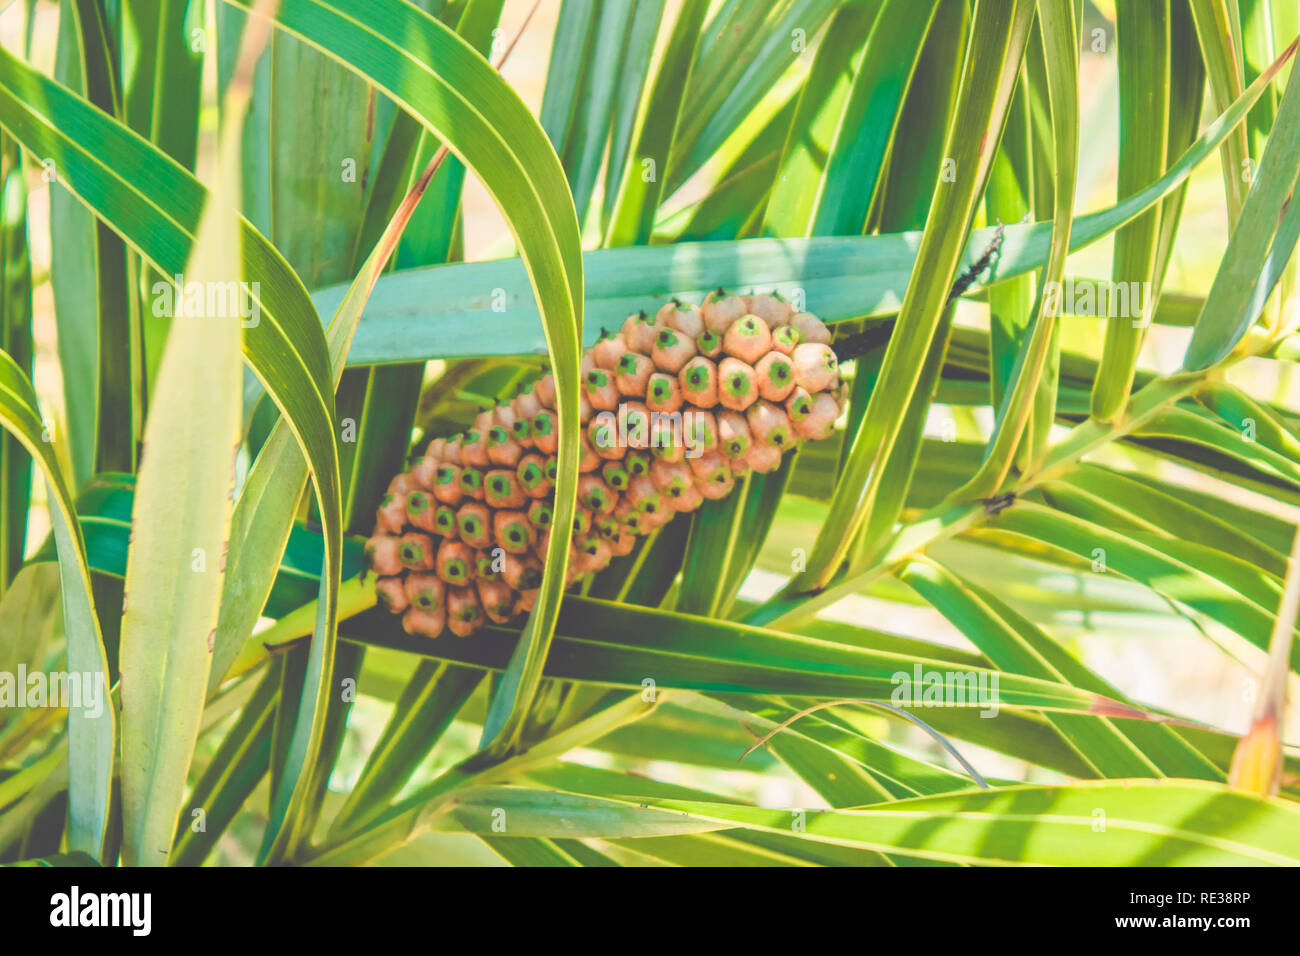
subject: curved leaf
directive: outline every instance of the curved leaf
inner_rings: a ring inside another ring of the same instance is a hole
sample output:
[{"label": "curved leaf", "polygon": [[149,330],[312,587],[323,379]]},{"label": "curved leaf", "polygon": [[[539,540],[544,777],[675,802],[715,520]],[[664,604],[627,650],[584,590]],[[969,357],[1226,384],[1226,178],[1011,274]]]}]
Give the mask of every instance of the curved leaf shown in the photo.
[{"label": "curved leaf", "polygon": [[[241,439],[241,317],[237,298],[173,317],[158,373],[154,406],[145,425],[144,448],[134,501],[133,530],[126,571],[119,662],[122,685],[122,860],[125,865],[154,865],[165,861],[170,853],[202,714],[221,597],[233,494],[235,461]],[[184,279],[202,289],[239,287],[238,168],[240,110],[228,116],[218,164],[218,184],[206,207]]]},{"label": "curved leaf", "polygon": [[30,381],[7,354],[0,350],[0,424],[18,439],[43,473],[49,492],[51,521],[58,554],[69,671],[94,684],[98,702],[97,712],[90,706],[70,706],[68,735],[69,817],[68,846],[73,850],[100,858],[107,826],[116,745],[116,711],[109,694],[108,663],[93,598],[84,542],[75,507],[59,467]]},{"label": "curved leaf", "polygon": [[[58,182],[93,209],[165,276],[183,276],[192,252],[206,192],[194,177],[151,144],[0,49],[0,121],[30,152],[53,161]],[[280,409],[311,464],[326,535],[326,571],[321,583],[326,598],[318,628],[317,647],[332,649],[341,553],[341,528],[338,452],[328,360],[321,326],[303,286],[278,253],[246,221],[239,220],[240,272],[252,293],[257,309],[245,324],[243,339],[244,356]],[[110,157],[129,157],[129,161],[105,162]]]},{"label": "curved leaf", "polygon": [[[1092,866],[1296,865],[1300,860],[1300,808],[1291,802],[1249,796],[1220,785],[1182,781],[1123,780],[1052,787],[1020,786],[950,796],[917,798],[862,810],[808,810],[803,836],[814,841],[886,851],[898,850],[936,860],[981,864]],[[675,811],[699,825],[712,822],[789,835],[791,811],[647,798],[640,804],[652,811]],[[571,805],[565,831],[570,835],[599,836],[605,827],[619,827],[635,804],[603,799],[590,815]],[[513,804],[545,802],[541,795],[506,795],[497,790],[494,795]],[[468,813],[456,819],[469,828],[477,826],[477,816]],[[540,820],[529,832],[543,837],[549,830]]]},{"label": "curved leaf", "polygon": [[[809,307],[827,322],[897,314],[914,266],[920,233],[906,232],[877,236],[721,241],[595,250],[583,255],[587,314],[618,319],[641,309],[651,311],[674,296],[699,297],[720,285],[730,289],[803,290]],[[426,359],[545,353],[547,347],[531,299],[526,268],[518,259],[408,269],[381,277],[360,322],[349,358],[349,365],[385,364]],[[1070,233],[1070,251],[1076,251],[1109,234],[1165,198],[1240,125],[1276,73],[1261,75],[1155,182],[1103,210],[1075,218]],[[995,281],[1042,268],[1050,255],[1052,222],[1008,225],[993,276],[970,287],[973,294]],[[962,261],[973,263],[994,238],[993,227],[972,232]],[[322,315],[334,311],[347,289],[338,285],[313,293]],[[485,310],[485,290],[501,289],[510,307],[504,314]],[[582,344],[592,345],[600,335],[598,323],[586,329]],[[1294,53],[1294,46],[1282,54],[1274,68],[1279,70]]]}]

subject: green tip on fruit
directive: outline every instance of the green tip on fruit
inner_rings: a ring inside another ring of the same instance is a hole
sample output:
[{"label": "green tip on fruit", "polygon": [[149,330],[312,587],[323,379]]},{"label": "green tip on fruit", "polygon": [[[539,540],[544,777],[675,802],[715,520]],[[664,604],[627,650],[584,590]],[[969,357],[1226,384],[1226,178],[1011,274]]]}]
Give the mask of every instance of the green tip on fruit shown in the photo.
[{"label": "green tip on fruit", "polygon": [[544,479],[542,468],[538,466],[535,462],[529,462],[521,466],[519,473],[519,478],[524,487],[531,490],[537,487]]},{"label": "green tip on fruit", "polygon": [[529,509],[528,514],[529,519],[534,526],[540,529],[548,528],[551,524],[553,516],[553,512],[550,506],[541,501],[532,503]]},{"label": "green tip on fruit", "polygon": [[616,490],[621,490],[627,487],[629,480],[628,472],[623,468],[621,464],[616,462],[610,462],[605,465],[602,470],[602,477],[610,487]]},{"label": "green tip on fruit", "polygon": [[421,565],[424,561],[426,556],[426,552],[422,545],[410,541],[402,542],[400,555],[404,564],[414,567]]},{"label": "green tip on fruit", "polygon": [[625,469],[630,476],[635,477],[648,474],[650,470],[650,460],[646,453],[638,451],[629,451],[623,460]]},{"label": "green tip on fruit", "polygon": [[443,598],[442,585],[436,576],[429,574],[413,574],[407,578],[406,588],[411,601],[415,606],[425,611],[432,611],[441,606]]},{"label": "green tip on fruit", "polygon": [[454,509],[443,505],[436,510],[434,520],[434,529],[440,534],[444,536],[448,536],[455,532],[456,526],[456,519]]}]

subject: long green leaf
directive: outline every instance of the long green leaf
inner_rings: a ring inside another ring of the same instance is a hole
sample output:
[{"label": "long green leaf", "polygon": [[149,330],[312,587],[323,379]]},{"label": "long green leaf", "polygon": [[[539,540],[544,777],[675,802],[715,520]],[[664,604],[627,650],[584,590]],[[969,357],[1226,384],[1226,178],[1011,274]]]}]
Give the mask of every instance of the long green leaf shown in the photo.
[{"label": "long green leaf", "polygon": [[1049,290],[1060,291],[1068,252],[1077,168],[1078,135],[1077,39],[1072,5],[1066,0],[1042,0],[1039,5],[1045,59],[1051,66],[1047,69],[1048,95],[1051,108],[1053,136],[1053,233],[1048,259],[1041,276],[1038,299],[1031,308],[1032,323],[1013,364],[981,469],[955,496],[988,497],[1000,488],[1010,471],[1017,451],[1034,417],[1052,421],[1055,409],[1055,391],[1050,375],[1059,347],[1057,329],[1060,295],[1049,296]]},{"label": "long green leaf", "polygon": [[[647,677],[660,687],[723,693],[752,693],[891,701],[903,677],[912,675],[916,666],[939,675],[939,688],[950,688],[952,705],[974,712],[987,706],[961,690],[968,675],[978,678],[985,668],[956,668],[948,662],[850,646],[757,627],[571,596],[563,606],[554,647],[544,672],[550,677],[642,688]],[[413,646],[389,614],[376,608],[343,623],[341,635],[369,646],[400,648],[432,658],[495,670],[505,667],[514,631],[487,627],[470,642],[427,641]],[[1105,703],[1098,696],[1048,681],[1003,673],[998,675],[998,706],[1005,710],[1042,709],[1087,713],[1123,705]],[[993,675],[985,675],[986,685],[992,686]]]},{"label": "long green leaf", "polygon": [[[1117,531],[1105,526],[1105,505],[1084,511],[1084,502],[1058,488],[1055,493],[1070,510],[1086,517],[1079,517],[1022,500],[993,519],[991,527],[1036,539],[1091,562],[1101,560],[1106,569],[1127,576],[1224,624],[1258,647],[1266,648],[1281,592],[1280,582],[1242,560],[1207,547],[1136,530]],[[1300,670],[1300,648],[1292,654],[1292,667]]]},{"label": "long green leaf", "polygon": [[[625,52],[636,12],[636,0],[606,0],[597,4],[589,0],[566,0],[556,27],[556,40],[552,54],[552,68],[547,77],[547,97],[542,106],[542,122],[566,168],[579,221],[583,221],[600,172],[613,119],[618,78],[626,65]],[[563,120],[557,129],[546,121],[553,118]]]},{"label": "long green leaf", "polygon": [[481,672],[451,665],[422,660],[394,707],[394,711],[361,774],[332,823],[332,831],[344,832],[355,828],[386,808],[439,740],[461,707],[481,681]]},{"label": "long green leaf", "polygon": [[982,53],[969,59],[947,146],[953,177],[944,189],[944,175],[917,252],[916,268],[905,295],[876,386],[823,527],[809,557],[807,567],[786,585],[790,594],[819,589],[836,573],[873,506],[903,428],[904,414],[918,388],[925,359],[943,323],[949,292],[993,155],[987,140],[999,140],[1034,12],[1032,4],[979,5],[974,19],[972,44]]},{"label": "long green leaf", "polygon": [[[241,439],[240,358],[243,319],[238,298],[229,294],[224,303],[174,316],[158,375],[156,401],[145,428],[145,449],[137,484],[125,584],[126,596],[121,632],[123,864],[140,866],[164,863],[170,853],[203,708],[221,594],[233,496],[235,458]],[[238,255],[240,236],[237,213],[240,112],[231,111],[220,147],[216,187],[209,198],[184,277],[186,288],[213,289],[243,288]],[[196,406],[191,399],[196,394],[207,397]]]},{"label": "long green leaf", "polygon": [[[128,259],[122,238],[106,222],[97,220],[65,190],[54,189],[51,196],[51,283],[55,298],[60,357],[63,363],[74,477],[79,484],[98,470],[129,470],[135,466],[141,395],[137,393],[140,358],[131,348],[133,316],[140,308],[128,285]],[[119,66],[101,4],[92,0],[61,0],[55,77],[112,117],[121,112]],[[57,183],[68,174],[56,154],[41,154],[43,165]]]},{"label": "long green leaf", "polygon": [[[164,275],[182,274],[191,252],[205,193],[194,178],[144,140],[14,59],[7,51],[0,51],[0,120],[33,154],[55,158],[61,184],[110,222]],[[332,651],[341,553],[337,440],[333,425],[333,399],[322,330],[301,283],[267,242],[245,222],[240,223],[241,274],[254,293],[257,323],[249,322],[243,337],[245,357],[279,406],[311,464],[326,533],[326,573],[321,580],[324,594],[317,645],[322,656]],[[103,162],[107,156],[132,156],[131,165]],[[158,840],[171,838],[164,833],[159,823]]]},{"label": "long green leaf", "polygon": [[[31,264],[27,232],[27,192],[23,179],[21,152],[14,141],[0,133],[0,348],[30,377],[33,365]],[[16,437],[5,435],[0,437],[0,594],[4,593],[19,571],[25,552],[28,522],[27,515],[31,497],[31,458]]]},{"label": "long green leaf", "polygon": [[608,228],[620,191],[620,178],[625,171],[642,99],[650,94],[645,82],[649,74],[652,56],[665,6],[664,0],[635,0],[635,10],[629,29],[624,61],[620,66],[616,83],[616,96],[612,117],[611,141],[605,165],[602,213],[602,231]]},{"label": "long green leaf", "polygon": [[214,755],[206,770],[196,783],[188,801],[189,815],[182,814],[169,863],[175,866],[200,866],[266,774],[270,755],[270,720],[273,710],[274,697],[280,686],[279,667],[270,667]]},{"label": "long green leaf", "polygon": [[[1258,799],[1211,783],[1125,781],[1053,787],[1017,786],[986,792],[919,798],[861,810],[806,811],[801,835],[810,840],[880,850],[899,850],[933,859],[979,864],[1101,865],[1116,866],[1271,865],[1294,866],[1300,858],[1300,813],[1290,801]],[[591,836],[622,835],[635,818],[633,803],[603,799],[587,814],[559,793],[549,802],[537,793],[488,792],[500,801],[539,809],[531,834],[545,837],[551,830],[544,821],[563,805],[569,834]],[[792,812],[675,800],[644,800],[650,811],[674,811],[684,816],[682,824],[724,823],[774,833],[792,833]],[[470,830],[489,818],[468,811],[455,819]],[[490,800],[466,797],[476,805],[490,804]]]},{"label": "long green leaf", "polygon": [[[1074,684],[1105,696],[1121,698],[1117,690],[1090,673],[1050,640],[1047,635],[993,594],[965,581],[933,562],[913,562],[902,576],[986,653],[995,666],[1031,676]],[[1174,729],[1163,725],[1136,722],[1129,727],[1118,721],[1081,719],[1071,715],[1046,715],[1101,777],[1179,776],[1223,780],[1222,772],[1179,737]]]},{"label": "long green leaf", "polygon": [[[848,4],[836,11],[800,92],[795,112],[788,124],[788,131],[764,214],[764,220],[772,235],[797,236],[810,235],[809,225],[819,204],[821,188],[834,138],[839,130],[845,99],[861,73],[866,41],[880,9],[875,4]],[[808,188],[815,181],[819,188]]]},{"label": "long green leaf", "polygon": [[[1237,4],[1222,0],[1188,0],[1215,105],[1221,107],[1239,97],[1245,84],[1241,51],[1241,36]],[[1251,160],[1248,144],[1247,127],[1241,126],[1225,141],[1222,148],[1222,167],[1230,226],[1235,226],[1240,216],[1248,181],[1247,177]]]},{"label": "long green leaf", "polygon": [[861,62],[845,101],[828,155],[811,226],[812,235],[851,234],[863,231],[896,126],[902,118],[903,101],[938,6],[920,10],[903,0],[885,0],[872,27]]},{"label": "long green leaf", "polygon": [[[561,169],[538,123],[483,59],[451,30],[412,6],[391,0],[362,3],[357,0],[301,0],[285,4],[276,14],[276,25],[323,49],[414,110],[431,130],[450,137],[448,144],[482,179],[509,215],[534,292],[540,304],[547,343],[555,364],[560,422],[560,474],[556,491],[556,519],[558,527],[569,527],[577,481],[577,381],[581,315],[582,270],[576,217]],[[484,743],[497,747],[510,747],[540,676],[563,585],[568,549],[564,535],[554,535],[550,541],[543,584],[517,659],[500,692],[501,707],[489,718]]]},{"label": "long green leaf", "polygon": [[664,180],[668,173],[669,151],[677,136],[678,125],[684,120],[683,105],[684,92],[689,81],[691,58],[699,40],[701,26],[708,8],[707,0],[686,0],[679,11],[650,94],[640,128],[636,134],[636,146],[628,156],[628,168],[621,172],[621,189],[611,214],[611,221],[605,240],[606,246],[620,246],[644,243],[649,240],[659,205],[665,194]]},{"label": "long green leaf", "polygon": [[[1166,167],[1170,118],[1171,0],[1118,0],[1117,5],[1117,53],[1119,73],[1119,157],[1118,188],[1123,195],[1158,175]],[[1092,393],[1092,415],[1102,421],[1112,421],[1127,402],[1154,297],[1153,293],[1139,297],[1143,312],[1108,317],[1101,368]],[[1161,211],[1157,206],[1116,233],[1112,278],[1115,283],[1133,283],[1147,291],[1155,288]]]},{"label": "long green leaf", "polygon": [[786,72],[797,68],[798,55],[835,9],[835,0],[741,0],[731,5],[733,18],[719,12],[709,23],[695,52],[680,130],[675,134],[667,170],[667,193],[671,193],[707,162],[742,123],[756,117],[764,100]]},{"label": "long green leaf", "polygon": [[[1300,81],[1293,70],[1256,178],[1242,208],[1240,227],[1234,230],[1186,352],[1183,366],[1190,370],[1203,370],[1226,356],[1244,336],[1261,312],[1285,263],[1290,259],[1300,232],[1300,216],[1292,199],[1300,171]],[[1273,281],[1266,281],[1261,273],[1269,273]]]},{"label": "long green leaf", "polygon": [[[804,290],[809,307],[827,322],[897,314],[916,261],[918,233],[906,232],[879,236],[796,239],[755,239],[598,250],[584,254],[585,310],[592,315],[623,315],[663,303],[673,296],[700,297],[713,288]],[[349,357],[349,365],[380,365],[421,359],[536,354],[547,350],[536,307],[531,304],[526,268],[516,259],[405,270],[381,278],[360,323]],[[1170,194],[1242,122],[1273,76],[1294,54],[1293,46],[1233,103],[1159,179],[1109,208],[1075,218],[1071,231],[1071,252],[1095,242]],[[1050,253],[1051,223],[1008,225],[993,277],[999,280],[1044,267]],[[993,239],[994,228],[975,230],[967,243],[963,262],[974,262]],[[335,311],[347,288],[337,286],[316,292],[314,298],[322,315]],[[484,288],[502,289],[512,307],[503,314],[482,310]],[[585,332],[584,345],[594,344],[600,329],[594,326]]]},{"label": "long green leaf", "polygon": [[111,786],[117,745],[115,707],[109,695],[108,664],[95,608],[83,537],[73,502],[59,467],[30,381],[8,355],[0,351],[0,425],[20,440],[44,476],[49,493],[50,515],[60,568],[64,626],[67,637],[67,665],[70,672],[82,675],[86,685],[84,706],[69,707],[68,756],[69,789],[68,806],[68,847],[97,858],[101,857],[108,822]]}]

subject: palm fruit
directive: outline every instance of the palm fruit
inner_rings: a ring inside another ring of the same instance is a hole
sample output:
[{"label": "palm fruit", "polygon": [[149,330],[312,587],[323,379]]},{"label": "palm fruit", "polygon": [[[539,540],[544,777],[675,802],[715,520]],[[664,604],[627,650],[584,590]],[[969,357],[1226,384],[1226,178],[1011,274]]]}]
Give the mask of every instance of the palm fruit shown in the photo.
[{"label": "palm fruit", "polygon": [[763,319],[769,328],[775,328],[788,323],[794,314],[793,308],[778,294],[774,293],[770,295],[757,295],[747,297],[749,313]]},{"label": "palm fruit", "polygon": [[649,378],[645,392],[645,402],[650,411],[670,414],[680,410],[683,402],[680,385],[677,378],[670,374],[662,372],[655,372]]},{"label": "palm fruit", "polygon": [[[778,468],[785,450],[831,433],[846,396],[827,326],[775,295],[735,295],[719,289],[709,293],[699,307],[673,298],[653,312],[631,314],[614,333],[605,333],[584,356],[580,372],[580,472],[567,584],[605,568],[614,557],[629,554],[639,536],[732,492],[738,479]],[[516,397],[479,414],[463,434],[433,439],[409,470],[394,478],[376,514],[375,529],[365,548],[378,600],[410,634],[436,638],[445,630],[465,637],[488,623],[504,624],[533,609],[552,527],[558,429],[554,378],[548,374],[522,388]]]},{"label": "palm fruit", "polygon": [[763,399],[779,402],[785,399],[796,386],[794,369],[789,356],[774,349],[763,355],[755,367],[755,372],[759,393]]},{"label": "palm fruit", "polygon": [[674,299],[659,310],[656,316],[656,324],[679,331],[689,338],[694,339],[705,331],[704,321],[700,309],[693,305]]},{"label": "palm fruit", "polygon": [[737,411],[745,411],[756,399],[758,394],[755,370],[742,360],[729,356],[722,359],[718,366],[719,379],[718,402],[725,408]]},{"label": "palm fruit", "polygon": [[716,333],[707,330],[695,338],[696,347],[701,355],[710,359],[715,359],[722,354],[722,337]]},{"label": "palm fruit", "polygon": [[837,360],[833,351],[828,345],[808,342],[797,345],[791,356],[794,367],[794,377],[796,384],[813,394],[834,387],[838,380]]},{"label": "palm fruit", "polygon": [[792,316],[789,322],[790,327],[798,334],[800,342],[830,345],[831,335],[829,330],[821,321],[811,314],[801,312]]},{"label": "palm fruit", "polygon": [[715,364],[706,357],[696,355],[681,370],[678,377],[680,393],[686,402],[698,408],[710,409],[717,405],[717,370]]},{"label": "palm fruit", "polygon": [[746,421],[754,444],[759,447],[773,447],[780,453],[792,443],[791,427],[788,416],[778,405],[761,399],[746,412]]},{"label": "palm fruit", "polygon": [[656,369],[675,374],[696,354],[696,347],[692,339],[674,329],[665,327],[658,331],[651,353],[651,359]]},{"label": "palm fruit", "polygon": [[738,296],[730,295],[723,289],[719,288],[707,294],[700,308],[701,315],[708,330],[720,336],[726,333],[733,323],[747,314],[748,310],[744,300]]},{"label": "palm fruit", "polygon": [[612,368],[615,374],[615,386],[621,396],[640,398],[646,395],[646,385],[649,378],[655,370],[655,366],[650,357],[636,352],[625,351]]},{"label": "palm fruit", "polygon": [[769,328],[763,320],[754,315],[747,315],[732,324],[723,338],[723,350],[729,355],[747,363],[752,364],[771,350],[771,336]]},{"label": "palm fruit", "polygon": [[717,417],[719,436],[722,451],[725,456],[732,459],[744,458],[750,447],[750,430],[745,416],[729,409],[719,412]]}]

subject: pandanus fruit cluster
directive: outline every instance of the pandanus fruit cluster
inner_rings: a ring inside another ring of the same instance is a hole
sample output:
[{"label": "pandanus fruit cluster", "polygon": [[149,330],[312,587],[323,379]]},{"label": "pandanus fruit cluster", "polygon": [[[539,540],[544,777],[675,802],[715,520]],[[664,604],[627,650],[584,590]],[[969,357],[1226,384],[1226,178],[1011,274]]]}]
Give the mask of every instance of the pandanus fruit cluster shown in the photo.
[{"label": "pandanus fruit cluster", "polygon": [[[630,315],[617,333],[605,334],[584,356],[582,366],[580,479],[567,576],[570,584],[632,550],[637,538],[711,499],[725,498],[748,472],[769,473],[801,442],[828,436],[846,398],[828,328],[812,314],[796,311],[778,295],[738,296],[717,289],[698,306],[674,299],[655,312]],[[380,604],[401,617],[406,632],[436,638],[446,629],[465,637],[489,622],[505,623],[533,608],[552,525],[558,431],[554,378],[548,373],[520,390],[517,396],[479,414],[472,428],[456,436],[431,440],[423,457],[389,484],[366,549]]]}]

